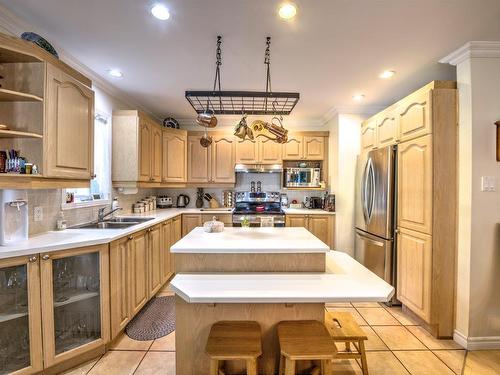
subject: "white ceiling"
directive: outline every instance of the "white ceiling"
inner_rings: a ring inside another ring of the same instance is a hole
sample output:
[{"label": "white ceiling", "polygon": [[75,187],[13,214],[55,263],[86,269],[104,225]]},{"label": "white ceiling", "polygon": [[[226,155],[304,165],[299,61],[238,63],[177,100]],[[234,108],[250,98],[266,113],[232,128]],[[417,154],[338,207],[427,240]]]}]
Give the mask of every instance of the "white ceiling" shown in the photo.
[{"label": "white ceiling", "polygon": [[[278,0],[163,0],[172,13],[169,21],[159,21],[150,15],[151,0],[0,0],[3,5],[39,30],[49,39],[158,116],[171,116],[181,119],[193,118],[194,112],[183,96],[186,89],[210,89],[213,83],[215,37],[220,33],[223,37],[222,89],[265,90],[265,67],[263,63],[266,36],[272,36],[271,58],[272,82],[274,91],[299,91],[301,99],[292,116],[294,121],[306,125],[317,123],[333,108],[356,111],[386,105],[433,79],[454,79],[454,68],[436,62],[469,40],[500,40],[500,0],[293,0],[298,6],[298,14],[294,22],[285,22],[277,17]],[[383,69],[393,69],[398,72],[392,80],[379,80],[378,75]],[[120,68],[124,74],[123,79],[113,79],[106,74],[108,68]],[[352,97],[356,92],[367,95],[362,105],[353,102]]]}]

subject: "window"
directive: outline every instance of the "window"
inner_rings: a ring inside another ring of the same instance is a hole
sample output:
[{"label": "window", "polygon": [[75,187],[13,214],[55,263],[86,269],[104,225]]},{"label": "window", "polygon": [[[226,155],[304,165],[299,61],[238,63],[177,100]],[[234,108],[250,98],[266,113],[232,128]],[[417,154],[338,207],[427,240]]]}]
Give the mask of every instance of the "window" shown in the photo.
[{"label": "window", "polygon": [[62,189],[62,209],[68,209],[91,206],[110,204],[111,196],[111,116],[96,110],[94,125],[94,172],[95,176],[91,181],[90,188],[70,189]]}]

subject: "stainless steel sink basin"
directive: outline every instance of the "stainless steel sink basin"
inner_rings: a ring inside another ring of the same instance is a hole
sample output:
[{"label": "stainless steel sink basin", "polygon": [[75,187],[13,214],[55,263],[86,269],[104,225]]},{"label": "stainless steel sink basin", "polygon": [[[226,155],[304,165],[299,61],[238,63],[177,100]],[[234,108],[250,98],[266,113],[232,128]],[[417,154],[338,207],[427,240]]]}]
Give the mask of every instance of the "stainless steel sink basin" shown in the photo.
[{"label": "stainless steel sink basin", "polygon": [[155,218],[143,217],[116,217],[116,218],[105,220],[105,222],[125,223],[141,223],[149,221],[154,219]]},{"label": "stainless steel sink basin", "polygon": [[105,221],[107,222],[91,223],[85,224],[72,227],[74,229],[122,229],[130,227],[139,224],[139,222],[113,222]]}]

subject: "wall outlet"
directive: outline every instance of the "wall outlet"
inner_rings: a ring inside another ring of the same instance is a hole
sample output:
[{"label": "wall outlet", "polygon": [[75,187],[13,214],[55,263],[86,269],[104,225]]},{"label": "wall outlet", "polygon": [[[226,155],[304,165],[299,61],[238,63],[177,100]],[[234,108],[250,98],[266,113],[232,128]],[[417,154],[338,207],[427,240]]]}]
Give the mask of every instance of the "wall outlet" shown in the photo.
[{"label": "wall outlet", "polygon": [[37,222],[42,221],[43,219],[43,207],[39,206],[38,207],[34,207],[34,221]]},{"label": "wall outlet", "polygon": [[486,192],[492,192],[496,191],[496,181],[495,176],[482,176],[481,179],[481,191]]}]

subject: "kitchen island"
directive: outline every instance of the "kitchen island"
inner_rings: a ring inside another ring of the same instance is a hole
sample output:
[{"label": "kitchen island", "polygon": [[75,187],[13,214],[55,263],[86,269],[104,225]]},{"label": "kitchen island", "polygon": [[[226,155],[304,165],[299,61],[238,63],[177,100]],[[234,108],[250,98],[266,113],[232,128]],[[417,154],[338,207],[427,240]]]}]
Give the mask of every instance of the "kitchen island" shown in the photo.
[{"label": "kitchen island", "polygon": [[[325,303],[356,300],[361,301],[388,301],[395,290],[380,279],[355,280],[339,269],[337,274],[325,274],[327,254],[330,248],[304,228],[227,228],[221,233],[205,233],[202,228],[196,228],[172,247],[171,251],[175,256],[175,269],[177,276],[171,281],[171,288],[176,294],[176,368],[178,374],[195,375],[209,374],[209,359],[205,352],[205,345],[211,325],[220,320],[254,320],[260,324],[262,331],[262,355],[259,360],[259,374],[273,375],[278,372],[279,348],[276,332],[276,324],[283,320],[324,320]],[[227,373],[239,373],[242,367],[241,363],[231,363],[226,367]],[[307,362],[301,364],[304,368],[310,366]]]}]

